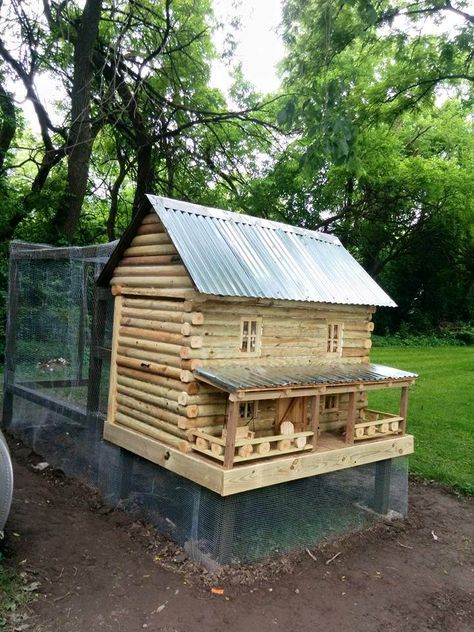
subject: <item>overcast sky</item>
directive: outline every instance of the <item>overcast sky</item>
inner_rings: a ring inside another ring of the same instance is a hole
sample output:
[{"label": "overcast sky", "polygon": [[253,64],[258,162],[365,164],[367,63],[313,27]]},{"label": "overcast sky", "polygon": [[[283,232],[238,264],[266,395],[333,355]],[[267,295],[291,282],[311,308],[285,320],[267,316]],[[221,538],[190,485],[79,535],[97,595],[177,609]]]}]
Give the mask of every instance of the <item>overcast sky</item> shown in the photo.
[{"label": "overcast sky", "polygon": [[[263,93],[273,91],[278,87],[279,83],[275,66],[283,56],[284,48],[276,31],[281,19],[281,0],[214,0],[214,11],[218,20],[228,24],[233,16],[239,16],[242,28],[236,33],[239,44],[237,50],[237,58],[242,62],[244,75],[255,86],[258,91]],[[229,86],[228,71],[224,64],[215,63],[213,68],[212,83],[217,87],[225,89]],[[215,40],[218,50],[222,47],[223,31],[215,35]]]}]

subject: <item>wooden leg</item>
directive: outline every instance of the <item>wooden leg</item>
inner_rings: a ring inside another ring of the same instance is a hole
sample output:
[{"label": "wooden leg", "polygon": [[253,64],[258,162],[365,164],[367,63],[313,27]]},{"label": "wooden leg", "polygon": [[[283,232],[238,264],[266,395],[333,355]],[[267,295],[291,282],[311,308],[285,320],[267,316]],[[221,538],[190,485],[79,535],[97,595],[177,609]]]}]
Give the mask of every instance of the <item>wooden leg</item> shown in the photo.
[{"label": "wooden leg", "polygon": [[356,411],[356,392],[350,392],[349,395],[348,409],[346,429],[346,436],[345,440],[346,444],[351,445],[354,443],[354,431]]},{"label": "wooden leg", "polygon": [[311,440],[313,449],[313,452],[316,448],[318,437],[320,418],[320,394],[316,395],[311,397],[311,405],[310,409],[311,413],[310,422],[310,428],[313,433],[313,436]]},{"label": "wooden leg", "polygon": [[404,435],[406,431],[407,412],[408,408],[408,397],[409,387],[405,386],[401,388],[400,410],[399,414],[402,418],[401,427],[401,434]]},{"label": "wooden leg", "polygon": [[8,429],[13,419],[13,394],[8,388],[9,385],[14,385],[15,381],[17,344],[16,346],[18,318],[19,290],[19,275],[17,263],[10,252],[9,269],[9,279],[7,309],[7,321],[5,345],[5,358],[4,391],[2,421],[3,428]]},{"label": "wooden leg", "polygon": [[385,515],[389,510],[390,490],[392,463],[392,459],[387,459],[382,461],[377,461],[375,469],[375,479],[374,502],[373,507],[374,511],[380,514]]},{"label": "wooden leg", "polygon": [[228,406],[226,426],[226,443],[224,455],[224,468],[230,469],[233,465],[235,448],[236,434],[239,406],[238,402],[229,401]]},{"label": "wooden leg", "polygon": [[231,562],[232,556],[232,547],[234,540],[234,535],[236,507],[236,499],[231,495],[226,497],[221,497],[217,510],[218,514],[215,524],[216,530],[216,539],[215,556],[219,564],[223,565],[227,565]]}]

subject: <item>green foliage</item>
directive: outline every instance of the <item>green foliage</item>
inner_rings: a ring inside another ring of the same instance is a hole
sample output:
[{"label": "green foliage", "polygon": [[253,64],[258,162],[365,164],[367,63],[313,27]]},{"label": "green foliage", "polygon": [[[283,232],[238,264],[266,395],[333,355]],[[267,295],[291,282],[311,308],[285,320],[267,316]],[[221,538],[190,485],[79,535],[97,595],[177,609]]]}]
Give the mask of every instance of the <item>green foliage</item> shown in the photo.
[{"label": "green foliage", "polygon": [[6,565],[2,554],[0,551],[0,630],[17,630],[26,629],[27,624],[25,623],[28,618],[24,611],[24,607],[28,603],[39,586],[39,582],[30,582],[26,573]]},{"label": "green foliage", "polygon": [[[465,346],[440,348],[393,348],[375,349],[372,354],[372,361],[416,372],[420,375],[415,386],[411,389],[408,416],[408,431],[415,435],[415,453],[410,459],[410,472],[424,478],[445,484],[465,494],[474,495],[474,435],[472,431],[472,421],[474,417],[474,374],[472,370],[474,363],[474,348]],[[399,394],[394,388],[371,392],[368,404],[375,409],[396,412],[398,408]]]}]

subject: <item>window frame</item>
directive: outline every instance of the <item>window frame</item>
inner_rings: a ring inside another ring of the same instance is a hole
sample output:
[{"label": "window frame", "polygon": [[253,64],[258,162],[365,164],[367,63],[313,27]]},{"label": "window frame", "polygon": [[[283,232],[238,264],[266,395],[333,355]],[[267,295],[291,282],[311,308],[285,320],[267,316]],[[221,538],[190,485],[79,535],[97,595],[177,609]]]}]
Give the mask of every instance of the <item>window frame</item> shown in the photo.
[{"label": "window frame", "polygon": [[344,331],[344,322],[339,320],[326,320],[326,354],[330,357],[338,357],[342,356]]},{"label": "window frame", "polygon": [[[247,422],[251,421],[255,419],[258,413],[258,400],[250,400],[252,401],[239,402],[239,420],[245,421]],[[244,416],[241,415],[241,408],[244,407]],[[250,407],[252,411],[250,415],[249,413]]]},{"label": "window frame", "polygon": [[[323,399],[322,404],[322,413],[339,412],[340,402],[339,394],[335,393],[337,394],[325,394],[322,399]],[[328,398],[334,398],[335,405],[331,407],[327,407],[326,404],[328,402]]]},{"label": "window frame", "polygon": [[[246,316],[242,316],[240,323],[240,336],[239,349],[241,354],[250,357],[260,356],[261,352],[261,343],[263,323],[262,322],[262,317]],[[252,351],[250,348],[252,340],[252,322],[256,323],[254,348]],[[248,332],[244,334],[245,323],[249,323],[248,328]],[[244,342],[247,338],[247,349],[244,349]]]}]

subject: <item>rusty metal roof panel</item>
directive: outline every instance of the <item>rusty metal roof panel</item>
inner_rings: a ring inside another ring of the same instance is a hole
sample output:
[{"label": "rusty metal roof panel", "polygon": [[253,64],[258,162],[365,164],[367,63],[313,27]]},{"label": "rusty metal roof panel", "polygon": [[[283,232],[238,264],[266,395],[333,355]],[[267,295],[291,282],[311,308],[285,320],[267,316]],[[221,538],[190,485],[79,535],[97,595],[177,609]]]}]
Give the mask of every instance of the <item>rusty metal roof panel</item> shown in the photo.
[{"label": "rusty metal roof panel", "polygon": [[149,200],[165,226],[198,290],[204,294],[344,304],[395,306],[394,302],[378,285],[334,236],[232,212],[209,208],[156,196],[149,196]]},{"label": "rusty metal roof panel", "polygon": [[228,392],[286,388],[296,387],[308,387],[320,385],[337,385],[372,382],[404,381],[416,378],[417,374],[378,364],[361,364],[356,366],[325,366],[321,365],[307,366],[266,367],[260,366],[231,366],[220,368],[211,368],[201,367],[194,371],[197,379],[201,378],[220,389]]}]

